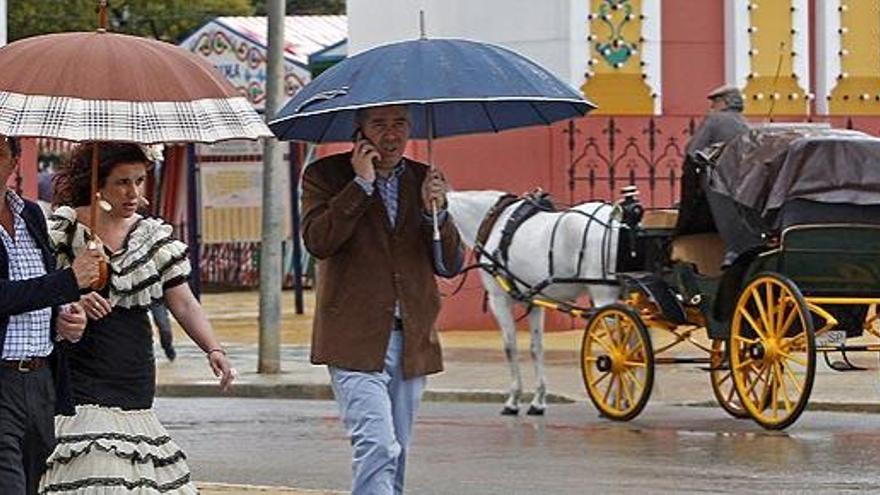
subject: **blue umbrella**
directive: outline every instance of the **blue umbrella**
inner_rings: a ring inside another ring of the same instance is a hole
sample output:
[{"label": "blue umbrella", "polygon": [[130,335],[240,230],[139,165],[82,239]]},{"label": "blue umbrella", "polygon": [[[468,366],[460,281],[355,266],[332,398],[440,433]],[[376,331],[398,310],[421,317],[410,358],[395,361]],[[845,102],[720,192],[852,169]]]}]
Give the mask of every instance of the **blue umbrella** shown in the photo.
[{"label": "blue umbrella", "polygon": [[[504,130],[535,125],[548,125],[558,121],[582,116],[595,107],[573,88],[539,65],[508,49],[490,44],[458,39],[428,39],[423,38],[380,46],[343,60],[317,77],[288,102],[268,126],[279,139],[321,143],[351,141],[354,128],[354,114],[361,109],[392,104],[408,105],[413,123],[410,137],[428,139],[429,164],[433,167],[431,142],[433,138]],[[435,221],[434,236],[435,268],[440,275],[455,275],[443,266],[438,229]]]},{"label": "blue umbrella", "polygon": [[269,125],[279,139],[317,142],[351,141],[354,114],[358,109],[391,104],[409,104],[413,122],[412,137],[426,139],[457,135],[497,131],[535,125],[548,125],[558,121],[583,116],[595,106],[583,98],[580,93],[534,62],[508,49],[489,44],[459,39],[417,39],[380,46],[343,60],[317,77],[288,102]]}]

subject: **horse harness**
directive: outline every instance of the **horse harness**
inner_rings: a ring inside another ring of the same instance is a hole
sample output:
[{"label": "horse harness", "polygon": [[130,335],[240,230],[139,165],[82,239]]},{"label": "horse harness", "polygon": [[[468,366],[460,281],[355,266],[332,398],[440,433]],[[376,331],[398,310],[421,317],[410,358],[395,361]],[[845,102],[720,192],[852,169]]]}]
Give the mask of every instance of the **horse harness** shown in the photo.
[{"label": "horse harness", "polygon": [[[577,270],[579,274],[582,265],[589,227],[594,221],[606,228],[602,243],[604,253],[611,240],[608,234],[611,230],[610,225],[598,219],[595,215],[604,204],[599,206],[591,213],[570,209],[564,211],[553,228],[548,262],[549,278],[534,286],[529,285],[517,277],[507,266],[509,247],[518,228],[528,219],[540,212],[558,212],[548,193],[537,190],[520,197],[510,194],[503,194],[490,209],[480,224],[474,248],[477,254],[488,259],[491,263],[481,263],[477,266],[485,270],[493,276],[502,288],[515,300],[531,307],[538,305],[560,310],[576,316],[585,316],[590,313],[590,309],[578,307],[563,301],[549,301],[536,298],[546,287],[555,283],[590,283],[617,284],[607,279],[608,272],[604,255],[602,270],[604,277],[600,279],[562,278],[555,277],[553,271],[553,246],[560,219],[567,214],[578,214],[588,217],[588,222],[583,234]],[[491,253],[484,247],[492,230],[502,213],[513,204],[522,201],[505,222],[497,248]],[[519,289],[517,282],[528,289],[524,291]]]}]

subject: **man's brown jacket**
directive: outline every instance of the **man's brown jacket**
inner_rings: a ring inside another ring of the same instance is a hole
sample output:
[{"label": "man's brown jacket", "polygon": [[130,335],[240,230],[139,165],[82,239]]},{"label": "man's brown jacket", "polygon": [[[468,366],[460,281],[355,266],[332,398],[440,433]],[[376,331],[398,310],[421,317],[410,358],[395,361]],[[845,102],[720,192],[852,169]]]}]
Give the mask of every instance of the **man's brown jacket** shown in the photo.
[{"label": "man's brown jacket", "polygon": [[[442,357],[435,323],[440,307],[440,300],[434,277],[432,254],[432,226],[425,218],[420,188],[429,168],[425,165],[404,159],[405,168],[400,178],[396,227],[392,228],[378,189],[370,196],[355,182],[349,153],[328,156],[308,166],[303,176],[303,238],[307,249],[317,260],[317,306],[315,311],[311,352],[311,363],[362,371],[381,371],[387,346],[393,326],[395,301],[399,301],[404,331],[403,370],[406,379],[442,371]],[[454,266],[459,249],[459,237],[452,220],[449,216],[440,228],[446,267]]]}]

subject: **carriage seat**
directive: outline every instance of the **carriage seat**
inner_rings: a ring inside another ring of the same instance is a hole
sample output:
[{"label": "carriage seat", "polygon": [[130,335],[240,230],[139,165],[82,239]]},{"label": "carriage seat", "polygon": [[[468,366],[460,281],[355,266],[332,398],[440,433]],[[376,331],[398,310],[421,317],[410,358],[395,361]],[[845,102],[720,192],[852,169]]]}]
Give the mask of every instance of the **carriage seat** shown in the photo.
[{"label": "carriage seat", "polygon": [[672,242],[670,258],[672,262],[682,262],[694,264],[700,274],[713,277],[721,276],[721,268],[726,249],[725,245],[718,233],[702,233],[675,237]]},{"label": "carriage seat", "polygon": [[654,210],[649,210],[644,213],[641,223],[644,229],[671,229],[675,228],[677,221],[679,212],[678,209],[658,209]]}]

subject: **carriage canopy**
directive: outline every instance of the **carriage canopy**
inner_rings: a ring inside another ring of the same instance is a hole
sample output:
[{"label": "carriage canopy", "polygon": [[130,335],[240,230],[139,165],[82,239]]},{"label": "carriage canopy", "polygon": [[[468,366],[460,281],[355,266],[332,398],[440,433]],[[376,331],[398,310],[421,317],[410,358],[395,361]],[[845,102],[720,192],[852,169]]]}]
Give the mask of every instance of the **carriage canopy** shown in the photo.
[{"label": "carriage canopy", "polygon": [[708,183],[708,189],[730,198],[766,218],[791,200],[799,199],[822,203],[858,205],[880,205],[880,140],[858,131],[835,129],[821,125],[773,125],[756,127],[730,142],[718,157]]}]

